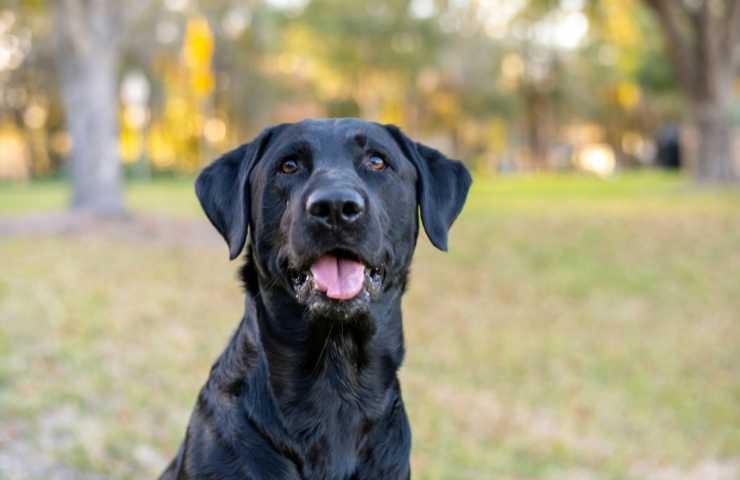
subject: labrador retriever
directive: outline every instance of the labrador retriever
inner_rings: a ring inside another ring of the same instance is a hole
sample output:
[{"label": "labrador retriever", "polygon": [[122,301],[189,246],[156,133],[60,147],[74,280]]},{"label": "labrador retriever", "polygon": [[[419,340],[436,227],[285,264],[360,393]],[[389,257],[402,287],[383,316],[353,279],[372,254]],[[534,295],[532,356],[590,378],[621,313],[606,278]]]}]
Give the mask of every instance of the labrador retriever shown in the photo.
[{"label": "labrador retriever", "polygon": [[404,354],[401,302],[419,229],[418,212],[429,239],[438,248],[446,251],[448,230],[463,207],[472,179],[463,164],[409,138],[396,127],[352,119],[321,119],[270,127],[250,141],[216,160],[197,177],[196,194],[209,220],[226,240],[233,260],[246,249],[246,263],[241,271],[246,291],[245,313],[199,395],[179,451],[161,479],[404,479],[410,476],[411,435],[397,376]]}]

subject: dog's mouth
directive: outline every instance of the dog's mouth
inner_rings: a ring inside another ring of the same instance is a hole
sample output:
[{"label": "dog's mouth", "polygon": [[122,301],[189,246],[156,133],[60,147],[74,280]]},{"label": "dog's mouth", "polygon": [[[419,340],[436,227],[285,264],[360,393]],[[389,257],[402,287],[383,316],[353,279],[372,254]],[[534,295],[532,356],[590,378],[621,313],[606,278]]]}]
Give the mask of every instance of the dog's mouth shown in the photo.
[{"label": "dog's mouth", "polygon": [[325,253],[312,260],[308,268],[297,270],[289,269],[288,273],[295,292],[300,296],[306,297],[313,293],[321,294],[329,299],[340,302],[351,300],[359,296],[366,290],[370,295],[380,290],[384,275],[384,269],[380,266],[374,266],[353,252],[341,249],[337,249]]}]

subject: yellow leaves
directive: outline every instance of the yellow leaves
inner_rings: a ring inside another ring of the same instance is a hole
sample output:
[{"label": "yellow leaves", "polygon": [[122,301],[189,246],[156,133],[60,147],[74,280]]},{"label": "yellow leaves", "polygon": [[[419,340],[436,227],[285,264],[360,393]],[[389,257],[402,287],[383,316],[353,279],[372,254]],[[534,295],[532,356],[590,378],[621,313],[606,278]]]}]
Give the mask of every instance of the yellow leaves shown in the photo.
[{"label": "yellow leaves", "polygon": [[639,45],[640,41],[640,34],[634,18],[636,6],[633,0],[612,0],[608,2],[604,2],[604,7],[607,11],[606,16],[606,31],[607,35],[614,43],[628,47],[635,47]]},{"label": "yellow leaves", "polygon": [[176,164],[177,153],[171,137],[162,124],[157,124],[150,129],[148,141],[148,152],[154,166],[160,168],[170,168]]},{"label": "yellow leaves", "polygon": [[618,84],[616,88],[616,98],[619,106],[625,110],[631,110],[637,106],[640,101],[641,93],[639,86],[636,84],[631,82],[623,81]]},{"label": "yellow leaves", "polygon": [[196,69],[209,69],[214,46],[213,36],[207,21],[203,16],[196,16],[188,20],[184,37],[182,54],[186,64],[189,68]]},{"label": "yellow leaves", "polygon": [[399,125],[404,123],[404,105],[399,100],[392,100],[385,102],[378,119],[382,123],[389,123]]},{"label": "yellow leaves", "polygon": [[214,79],[212,73],[208,70],[193,70],[190,75],[190,86],[194,94],[199,98],[204,98],[210,95],[214,87]]},{"label": "yellow leaves", "polygon": [[189,71],[190,85],[193,92],[198,98],[205,98],[213,92],[214,82],[213,75],[211,71],[211,61],[213,53],[214,45],[213,35],[206,19],[201,16],[197,16],[190,19],[187,24],[182,49],[182,54],[186,67]]},{"label": "yellow leaves", "polygon": [[[162,132],[162,142],[168,141],[175,152],[179,164],[189,170],[195,170],[199,165],[200,161],[197,148],[202,129],[203,119],[198,101],[193,101],[192,94],[184,83],[175,76],[172,82],[168,85],[167,96],[162,117],[159,124]],[[166,148],[161,148],[159,152],[166,152]],[[163,156],[161,161],[166,161]]]},{"label": "yellow leaves", "polygon": [[133,163],[138,159],[142,151],[143,146],[142,143],[141,134],[129,128],[123,127],[120,134],[119,152],[124,163]]},{"label": "yellow leaves", "polygon": [[215,82],[211,64],[214,48],[214,37],[206,19],[201,16],[194,16],[188,20],[181,50],[181,63],[168,59],[161,59],[157,66],[165,91],[164,106],[155,113],[145,132],[142,125],[139,113],[127,107],[122,113],[120,151],[124,161],[132,162],[145,155],[156,168],[170,168],[176,166],[194,172],[206,160],[203,147],[205,141],[212,145],[222,141],[226,134],[226,124],[219,120],[207,120],[210,115],[209,98],[213,91]]},{"label": "yellow leaves", "polygon": [[202,159],[204,140],[213,145],[224,140],[226,133],[226,124],[219,120],[205,120],[209,115],[209,100],[214,88],[214,76],[211,70],[211,64],[214,48],[214,37],[206,19],[200,15],[188,20],[181,50],[181,62],[163,58],[157,65],[165,90],[164,107],[149,120],[147,111],[128,106],[121,111],[121,126],[119,150],[124,162],[135,162],[144,155],[156,168],[171,168],[177,166],[194,172],[206,159]]},{"label": "yellow leaves", "polygon": [[622,70],[632,72],[638,67],[642,51],[644,47],[644,39],[635,18],[638,6],[634,0],[612,0],[608,2],[601,2],[605,11],[603,29],[605,40],[615,47],[618,52],[616,60]]}]

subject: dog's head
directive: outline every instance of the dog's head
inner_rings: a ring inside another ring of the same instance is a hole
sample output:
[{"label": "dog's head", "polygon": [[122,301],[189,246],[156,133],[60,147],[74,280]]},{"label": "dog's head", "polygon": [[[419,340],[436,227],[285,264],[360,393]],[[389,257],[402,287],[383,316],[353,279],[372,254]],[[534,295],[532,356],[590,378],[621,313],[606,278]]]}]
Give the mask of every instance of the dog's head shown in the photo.
[{"label": "dog's head", "polygon": [[201,173],[196,182],[197,195],[209,219],[227,241],[232,259],[240,255],[249,236],[255,266],[261,278],[285,292],[310,311],[326,316],[347,317],[365,311],[386,292],[403,285],[418,235],[417,210],[432,244],[446,251],[448,230],[461,210],[472,180],[462,163],[447,158],[438,151],[411,140],[397,128],[353,119],[306,120],[268,128],[256,138],[217,159]]}]

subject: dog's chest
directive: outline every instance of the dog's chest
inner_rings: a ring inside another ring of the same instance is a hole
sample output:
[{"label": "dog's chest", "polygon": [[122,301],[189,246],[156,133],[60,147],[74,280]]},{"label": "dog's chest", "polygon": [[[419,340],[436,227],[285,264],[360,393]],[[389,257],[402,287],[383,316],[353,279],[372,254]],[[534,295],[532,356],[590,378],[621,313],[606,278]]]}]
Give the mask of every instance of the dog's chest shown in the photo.
[{"label": "dog's chest", "polygon": [[302,408],[291,409],[286,416],[289,430],[304,448],[304,473],[308,478],[347,479],[354,473],[359,463],[360,450],[363,437],[363,423],[367,422],[357,406],[349,403],[335,396],[316,401],[303,402]]}]

